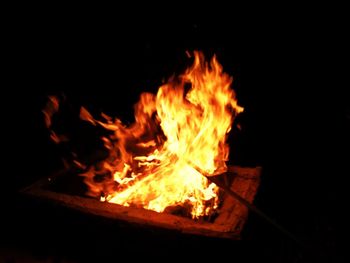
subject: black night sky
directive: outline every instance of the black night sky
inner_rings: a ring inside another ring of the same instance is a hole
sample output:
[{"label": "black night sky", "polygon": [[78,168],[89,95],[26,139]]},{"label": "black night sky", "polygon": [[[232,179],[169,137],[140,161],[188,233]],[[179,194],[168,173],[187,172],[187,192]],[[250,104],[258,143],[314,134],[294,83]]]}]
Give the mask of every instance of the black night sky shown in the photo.
[{"label": "black night sky", "polygon": [[[61,262],[68,260],[83,262],[93,259],[111,258],[121,253],[116,246],[100,244],[113,241],[129,254],[134,255],[132,247],[148,258],[147,251],[151,248],[168,258],[175,257],[185,260],[183,253],[212,250],[224,257],[240,258],[237,262],[264,259],[274,262],[342,262],[345,245],[342,241],[345,236],[346,181],[349,170],[345,161],[349,159],[350,110],[344,83],[340,77],[344,71],[336,59],[342,60],[343,36],[339,34],[341,21],[332,26],[326,16],[310,19],[291,16],[261,17],[221,21],[186,19],[166,23],[161,20],[144,19],[129,21],[107,17],[103,18],[80,19],[49,15],[33,16],[10,20],[7,29],[6,72],[9,81],[2,85],[3,130],[6,134],[2,143],[11,145],[5,154],[9,157],[6,166],[10,172],[2,173],[2,185],[7,198],[1,213],[1,254],[7,260],[27,257],[42,260],[53,258]],[[254,215],[250,216],[243,232],[241,242],[185,238],[161,237],[153,233],[126,232],[113,228],[115,241],[99,221],[45,206],[38,208],[18,195],[18,190],[59,168],[62,151],[49,141],[41,110],[50,94],[64,94],[73,111],[83,105],[95,113],[104,112],[119,117],[126,122],[133,122],[133,105],[142,91],[155,92],[160,84],[174,73],[181,73],[190,63],[185,51],[202,50],[208,58],[215,54],[226,72],[234,77],[233,87],[239,102],[246,110],[237,120],[243,129],[230,136],[231,162],[243,166],[263,166],[262,182],[254,203],[304,242],[307,248],[301,249],[277,231]]]}]

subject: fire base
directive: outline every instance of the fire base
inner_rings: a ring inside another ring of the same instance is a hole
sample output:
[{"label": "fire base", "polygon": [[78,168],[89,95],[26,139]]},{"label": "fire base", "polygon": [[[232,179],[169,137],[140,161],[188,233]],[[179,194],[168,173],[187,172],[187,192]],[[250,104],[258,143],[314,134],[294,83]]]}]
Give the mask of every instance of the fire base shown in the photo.
[{"label": "fire base", "polygon": [[[166,213],[159,213],[141,208],[127,207],[116,204],[99,201],[95,199],[53,191],[46,187],[65,172],[60,172],[53,176],[40,180],[21,191],[23,193],[30,196],[51,202],[54,202],[68,208],[114,220],[117,222],[123,222],[131,225],[135,225],[152,228],[159,228],[189,234],[213,237],[235,239],[240,239],[240,234],[248,215],[248,211],[246,207],[241,204],[230,196],[224,196],[222,204],[219,209],[218,214],[213,223],[202,221],[197,221],[183,217]],[[231,189],[248,201],[252,202],[257,191],[260,180],[261,168],[246,168],[235,166],[230,166],[226,182],[231,184]]]}]

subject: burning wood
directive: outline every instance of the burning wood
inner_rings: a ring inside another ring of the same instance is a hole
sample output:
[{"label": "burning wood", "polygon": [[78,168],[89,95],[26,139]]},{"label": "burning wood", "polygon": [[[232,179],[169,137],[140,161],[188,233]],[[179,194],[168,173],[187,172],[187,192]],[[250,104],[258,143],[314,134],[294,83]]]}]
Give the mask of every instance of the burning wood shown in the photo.
[{"label": "burning wood", "polygon": [[[238,106],[234,91],[231,89],[232,77],[223,72],[222,68],[214,56],[209,65],[205,60],[202,53],[194,52],[194,64],[177,78],[173,78],[160,87],[156,95],[149,93],[142,93],[139,101],[135,106],[135,122],[127,127],[118,119],[114,119],[104,114],[102,120],[95,119],[85,108],[81,108],[80,119],[103,127],[111,132],[110,136],[102,138],[105,146],[109,153],[107,158],[94,165],[86,165],[76,160],[80,167],[87,167],[81,175],[85,177],[85,182],[89,189],[87,194],[98,198],[103,201],[130,207],[138,207],[159,212],[177,211],[195,219],[210,217],[216,213],[221,204],[219,189],[217,185],[202,175],[210,176],[227,171],[226,161],[228,160],[229,150],[226,140],[236,115],[243,111],[242,107]],[[45,113],[47,120],[52,114]]]}]

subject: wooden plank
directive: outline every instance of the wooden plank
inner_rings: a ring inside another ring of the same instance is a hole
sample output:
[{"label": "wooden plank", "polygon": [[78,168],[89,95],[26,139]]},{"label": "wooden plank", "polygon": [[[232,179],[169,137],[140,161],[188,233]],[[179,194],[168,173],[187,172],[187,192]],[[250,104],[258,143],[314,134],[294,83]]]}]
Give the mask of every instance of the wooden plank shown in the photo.
[{"label": "wooden plank", "polygon": [[[55,202],[67,207],[86,213],[143,226],[161,228],[172,230],[183,233],[224,238],[238,239],[242,228],[248,213],[247,209],[236,201],[229,197],[225,197],[220,213],[213,223],[193,220],[192,219],[165,213],[159,213],[141,208],[127,207],[112,203],[102,202],[91,198],[76,196],[50,191],[45,185],[49,184],[55,177],[62,175],[63,171],[49,178],[45,178],[22,190],[23,193],[42,199]],[[260,168],[229,167],[229,171],[234,177],[231,189],[235,191],[248,200],[252,201],[259,185]]]}]

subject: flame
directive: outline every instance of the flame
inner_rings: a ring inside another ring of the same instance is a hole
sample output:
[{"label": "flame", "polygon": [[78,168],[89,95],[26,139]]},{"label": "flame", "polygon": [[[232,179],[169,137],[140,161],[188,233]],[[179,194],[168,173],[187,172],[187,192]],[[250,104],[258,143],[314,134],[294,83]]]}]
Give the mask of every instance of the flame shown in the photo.
[{"label": "flame", "polygon": [[52,124],[52,118],[54,114],[58,112],[59,108],[59,100],[57,96],[49,96],[49,100],[48,100],[44,109],[43,110],[45,124],[47,128],[50,128]]},{"label": "flame", "polygon": [[56,96],[49,96],[49,99],[46,104],[42,112],[44,115],[44,120],[46,128],[48,128],[50,132],[50,139],[57,144],[61,143],[62,142],[68,141],[68,139],[65,135],[59,134],[56,133],[52,128],[52,123],[53,123],[52,119],[55,114],[59,111],[60,105],[60,99]]},{"label": "flame", "polygon": [[[96,126],[96,122],[112,132],[111,136],[101,138],[109,152],[108,158],[98,165],[90,167],[87,172],[83,174],[86,183],[89,187],[89,194],[93,196],[99,196],[103,193],[101,200],[126,206],[137,206],[160,212],[171,206],[188,206],[193,219],[212,214],[219,205],[218,187],[207,179],[203,174],[208,176],[223,172],[227,169],[225,162],[228,160],[229,150],[226,140],[235,116],[244,110],[237,103],[234,92],[230,87],[232,83],[232,77],[223,72],[222,67],[214,56],[209,64],[205,62],[204,55],[199,52],[194,52],[194,64],[179,77],[171,80],[160,87],[156,95],[149,93],[142,93],[139,101],[135,106],[135,122],[129,126],[124,126],[119,119],[115,119],[103,114],[104,122],[95,120],[85,108],[81,109],[80,117]],[[101,176],[104,180],[96,180],[97,176]],[[189,85],[189,91],[185,91]]]}]

